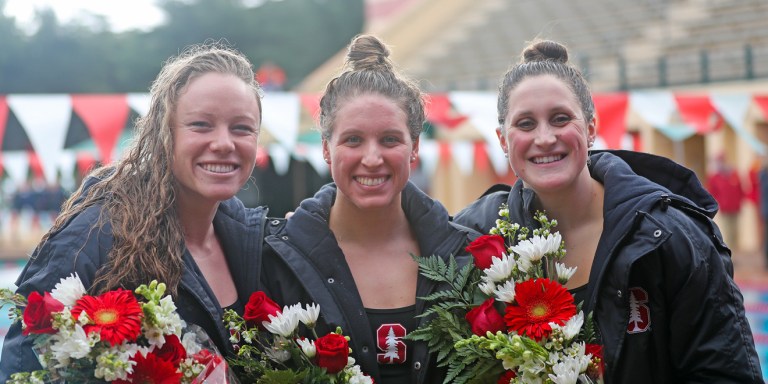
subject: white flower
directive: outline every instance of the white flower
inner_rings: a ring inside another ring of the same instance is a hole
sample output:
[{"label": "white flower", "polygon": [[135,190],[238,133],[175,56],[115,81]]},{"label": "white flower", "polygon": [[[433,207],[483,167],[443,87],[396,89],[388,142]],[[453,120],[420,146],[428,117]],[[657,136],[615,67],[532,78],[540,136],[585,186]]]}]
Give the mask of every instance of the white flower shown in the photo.
[{"label": "white flower", "polygon": [[531,238],[520,242],[516,245],[512,247],[512,251],[519,255],[521,258],[525,258],[529,260],[533,263],[540,261],[546,254],[558,252],[562,238],[559,232],[557,232],[546,237],[535,235]]},{"label": "white flower", "polygon": [[562,328],[563,336],[568,340],[572,339],[578,335],[580,331],[584,321],[584,314],[580,311],[578,314],[570,318]]},{"label": "white flower", "polygon": [[300,347],[303,353],[310,359],[314,358],[316,354],[316,349],[313,341],[309,339],[303,338],[297,338],[295,341]]},{"label": "white flower", "polygon": [[483,271],[485,275],[483,279],[487,282],[500,282],[508,279],[511,274],[514,264],[514,260],[508,255],[505,254],[500,257],[493,257],[491,266]]},{"label": "white flower", "polygon": [[570,267],[570,268],[565,265],[561,263],[556,263],[555,265],[558,283],[562,284],[566,284],[576,271],[577,267]]},{"label": "white flower", "polygon": [[143,333],[150,345],[158,346],[158,348],[162,348],[165,342],[165,336],[160,328],[154,327],[147,327]]},{"label": "white flower", "polygon": [[346,369],[346,372],[351,375],[348,380],[348,384],[373,384],[373,380],[369,377],[363,374],[359,366],[354,365]]},{"label": "white flower", "polygon": [[59,368],[63,368],[67,366],[71,359],[79,359],[85,357],[90,353],[92,340],[86,334],[82,326],[76,325],[72,332],[63,330],[56,334],[52,338],[51,351],[54,357],[59,363],[54,367]]},{"label": "white flower", "polygon": [[313,328],[316,323],[320,313],[320,305],[313,303],[307,305],[306,309],[299,311],[298,315],[301,322],[311,328]]},{"label": "white flower", "polygon": [[133,373],[133,366],[137,363],[130,358],[136,353],[135,349],[124,350],[123,347],[128,344],[124,344],[119,348],[111,348],[99,354],[96,358],[96,365],[94,373],[95,377],[108,381],[123,380],[127,380],[129,374]]},{"label": "white flower", "polygon": [[556,364],[552,367],[553,374],[548,375],[551,380],[556,384],[576,384],[579,376],[580,370],[579,371],[580,364],[579,359],[573,357],[565,356],[562,361]]},{"label": "white flower", "polygon": [[480,283],[478,286],[480,290],[484,293],[489,296],[493,296],[495,289],[496,291],[496,285],[492,282],[483,282],[485,283]]},{"label": "white flower", "polygon": [[73,273],[69,277],[63,278],[60,281],[51,292],[51,296],[66,306],[71,307],[75,305],[76,301],[86,294],[86,291],[77,273]]},{"label": "white flower", "polygon": [[[282,313],[278,313],[275,315],[268,315],[269,321],[263,321],[262,324],[269,332],[283,337],[288,338],[292,335],[298,326],[299,322],[299,316],[296,306],[286,306]],[[298,307],[299,311],[301,309],[299,305]]]},{"label": "white flower", "polygon": [[512,303],[515,298],[515,283],[513,280],[509,280],[503,284],[504,285],[499,286],[495,289],[493,293],[497,300],[507,303]]}]

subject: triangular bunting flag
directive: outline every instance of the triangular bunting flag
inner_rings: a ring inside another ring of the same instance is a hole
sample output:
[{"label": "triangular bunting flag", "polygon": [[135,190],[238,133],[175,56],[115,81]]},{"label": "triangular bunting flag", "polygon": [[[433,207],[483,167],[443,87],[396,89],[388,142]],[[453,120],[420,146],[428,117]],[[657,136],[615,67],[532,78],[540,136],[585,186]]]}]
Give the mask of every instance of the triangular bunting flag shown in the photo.
[{"label": "triangular bunting flag", "polygon": [[147,93],[128,93],[127,96],[127,101],[130,108],[137,112],[140,116],[146,116],[149,110],[150,106],[150,95]]},{"label": "triangular bunting flag", "polygon": [[104,95],[94,94],[92,95],[72,95],[72,104],[73,108],[83,121],[98,149],[101,155],[102,163],[107,164],[112,161],[112,156],[118,140],[126,124],[129,113],[129,108],[126,96],[121,94],[115,95]]},{"label": "triangular bunting flag", "polygon": [[289,169],[290,163],[290,152],[283,147],[279,144],[271,144],[268,149],[271,160],[275,171],[277,175],[282,176],[286,175]]},{"label": "triangular bunting flag", "polygon": [[266,130],[280,143],[290,151],[296,146],[299,129],[299,110],[300,106],[299,97],[294,93],[288,93],[276,92],[265,95],[262,101],[262,127]]},{"label": "triangular bunting flag", "polygon": [[597,135],[603,138],[606,147],[612,149],[620,149],[622,139],[627,131],[626,122],[628,99],[627,93],[608,93],[604,94],[597,94],[593,95],[593,99],[596,111],[597,119]]},{"label": "triangular bunting flag", "polygon": [[458,141],[451,144],[451,151],[453,156],[453,160],[457,165],[461,173],[468,175],[472,174],[474,165],[474,144],[466,141]]},{"label": "triangular bunting flag", "polygon": [[2,154],[4,170],[12,181],[16,186],[22,186],[27,182],[29,169],[29,157],[26,151],[4,151]]},{"label": "triangular bunting flag", "polygon": [[421,138],[419,144],[419,160],[423,172],[426,176],[431,177],[435,174],[437,167],[439,154],[438,145],[435,141]]},{"label": "triangular bunting flag", "polygon": [[675,94],[674,98],[677,104],[679,114],[682,120],[687,124],[691,126],[700,134],[705,134],[714,131],[718,126],[717,121],[720,118],[711,103],[708,95],[687,95]]}]

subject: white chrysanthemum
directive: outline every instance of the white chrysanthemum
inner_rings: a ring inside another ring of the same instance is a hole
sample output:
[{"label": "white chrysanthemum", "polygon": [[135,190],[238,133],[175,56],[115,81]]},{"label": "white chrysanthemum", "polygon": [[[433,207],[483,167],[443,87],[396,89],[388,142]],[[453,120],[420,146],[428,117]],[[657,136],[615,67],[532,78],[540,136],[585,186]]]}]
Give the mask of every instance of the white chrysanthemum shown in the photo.
[{"label": "white chrysanthemum", "polygon": [[557,279],[560,284],[566,284],[570,279],[576,271],[577,267],[568,267],[564,264],[560,263],[556,263],[555,266],[557,275]]},{"label": "white chrysanthemum", "polygon": [[500,257],[493,257],[491,266],[483,271],[485,275],[483,279],[487,282],[499,282],[507,280],[510,276],[514,265],[514,260],[510,256],[505,254]]},{"label": "white chrysanthemum", "polygon": [[484,293],[489,296],[493,296],[494,292],[496,289],[496,285],[492,282],[488,281],[490,282],[485,282],[478,284],[478,288]]},{"label": "white chrysanthemum", "polygon": [[512,247],[512,251],[519,255],[522,258],[526,258],[535,263],[541,260],[547,253],[554,253],[558,251],[562,241],[562,238],[559,232],[555,232],[545,237],[535,235],[529,239],[520,242],[516,245]]},{"label": "white chrysanthemum", "polygon": [[519,257],[516,263],[518,270],[524,273],[528,272],[532,266],[531,260],[525,257]]},{"label": "white chrysanthemum", "polygon": [[507,303],[512,303],[515,298],[515,282],[510,279],[503,284],[499,286],[494,290],[493,294],[497,300]]},{"label": "white chrysanthemum", "polygon": [[552,367],[553,374],[548,375],[551,380],[556,384],[576,384],[580,373],[579,367],[580,365],[579,359],[573,357],[565,356],[561,361]]},{"label": "white chrysanthemum", "polygon": [[51,292],[51,296],[66,306],[71,307],[75,305],[76,301],[86,294],[86,291],[77,273],[73,273],[69,277],[63,278],[60,281]]},{"label": "white chrysanthemum", "polygon": [[299,322],[299,318],[298,313],[294,306],[289,307],[285,307],[283,312],[275,315],[268,315],[269,321],[262,322],[263,326],[271,333],[287,338],[289,338],[294,332],[298,326]]},{"label": "white chrysanthemum", "polygon": [[310,359],[314,358],[316,354],[316,348],[313,340],[302,338],[297,338],[295,341],[300,347],[303,353]]},{"label": "white chrysanthemum", "polygon": [[562,329],[563,334],[566,340],[571,340],[578,335],[580,331],[584,321],[584,314],[580,311],[578,314],[570,318],[564,325]]},{"label": "white chrysanthemum", "polygon": [[319,304],[311,303],[306,306],[306,309],[302,309],[302,310],[298,312],[299,320],[304,324],[311,328],[313,328],[316,323],[320,313],[320,308]]},{"label": "white chrysanthemum", "polygon": [[275,362],[279,363],[283,363],[291,359],[290,351],[285,350],[278,347],[273,346],[266,349],[265,353],[269,359]]},{"label": "white chrysanthemum", "polygon": [[76,324],[73,330],[69,332],[62,330],[52,337],[51,351],[55,360],[59,362],[55,367],[58,368],[64,368],[70,363],[70,359],[79,359],[85,357],[90,353],[92,345],[92,341],[85,332],[82,326]]}]

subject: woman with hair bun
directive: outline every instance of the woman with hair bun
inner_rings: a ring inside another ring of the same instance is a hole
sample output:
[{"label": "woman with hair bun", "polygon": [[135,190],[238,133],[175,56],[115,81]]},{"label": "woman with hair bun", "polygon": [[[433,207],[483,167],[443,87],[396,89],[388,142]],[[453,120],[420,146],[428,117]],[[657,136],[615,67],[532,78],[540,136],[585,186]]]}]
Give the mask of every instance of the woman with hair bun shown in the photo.
[{"label": "woman with hair bun", "polygon": [[426,343],[406,341],[402,338],[426,320],[417,316],[425,310],[425,302],[416,299],[428,295],[438,288],[434,283],[421,276],[412,255],[438,256],[461,255],[464,262],[469,261],[465,251],[470,231],[449,222],[448,213],[440,203],[430,198],[409,181],[410,170],[418,155],[419,136],[425,119],[424,103],[419,88],[395,71],[386,46],[375,37],[363,35],[355,38],[349,47],[344,71],[329,82],[320,103],[321,110],[319,118],[325,161],[329,164],[334,182],[321,188],[314,197],[304,200],[284,225],[278,221],[271,222],[278,228],[276,235],[267,236],[263,263],[263,282],[273,300],[282,305],[314,302],[320,304],[321,314],[318,335],[341,327],[344,334],[351,337],[350,347],[357,364],[378,383],[415,383],[442,382],[443,376],[433,368]]},{"label": "woman with hair bun", "polygon": [[602,344],[606,383],[762,383],[761,368],[745,313],[742,295],[734,282],[731,254],[712,219],[717,211],[717,204],[692,171],[664,157],[627,151],[590,151],[596,135],[595,109],[587,82],[578,70],[568,63],[568,53],[564,45],[551,41],[536,41],[523,51],[522,60],[507,72],[499,89],[497,133],[512,169],[519,179],[513,186],[495,186],[482,197],[456,215],[455,221],[485,233],[495,224],[501,203],[508,204],[511,221],[530,227],[536,226],[533,215],[539,209],[557,221],[566,246],[565,264],[578,268],[566,286],[583,305],[585,313],[592,312]]}]

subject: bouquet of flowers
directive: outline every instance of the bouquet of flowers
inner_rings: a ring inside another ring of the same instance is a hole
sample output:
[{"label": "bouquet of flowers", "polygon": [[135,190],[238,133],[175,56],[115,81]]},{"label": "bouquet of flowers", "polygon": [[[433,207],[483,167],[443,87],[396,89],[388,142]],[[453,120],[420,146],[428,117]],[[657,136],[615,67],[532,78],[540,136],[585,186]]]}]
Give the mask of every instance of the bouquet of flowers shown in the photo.
[{"label": "bouquet of flowers", "polygon": [[172,297],[165,295],[166,285],[153,280],[149,285],[142,285],[134,291],[118,289],[95,296],[88,295],[79,277],[74,274],[59,281],[51,292],[33,292],[26,298],[7,289],[0,289],[0,306],[9,305],[16,307],[10,312],[13,319],[22,321],[22,334],[33,338],[34,347],[43,370],[14,373],[8,383],[79,382],[150,383],[158,382],[193,383],[213,382],[226,383],[233,379],[225,361],[202,329],[196,326],[187,327],[177,313]]},{"label": "bouquet of flowers", "polygon": [[434,316],[430,323],[407,336],[411,339],[425,341],[433,352],[437,353],[438,366],[448,366],[448,373],[444,383],[579,383],[602,383],[602,348],[597,344],[591,316],[585,316],[564,286],[577,270],[560,263],[565,254],[564,244],[560,234],[551,230],[558,222],[548,220],[544,213],[537,212],[535,218],[541,227],[532,230],[509,221],[509,210],[502,204],[496,224],[489,234],[479,237],[467,247],[475,262],[462,267],[451,257],[447,263],[438,257],[417,258],[423,276],[451,287],[424,298],[432,304],[422,316]]},{"label": "bouquet of flowers", "polygon": [[[320,311],[319,305],[313,304],[306,305],[296,304],[281,308],[262,291],[251,294],[242,317],[232,310],[225,311],[224,319],[230,330],[231,340],[236,346],[237,356],[229,361],[238,371],[239,376],[248,382],[261,384],[300,383],[373,384],[373,380],[362,372],[350,356],[349,338],[343,335],[340,328],[321,337],[316,334],[315,327]],[[301,322],[313,336],[309,338],[299,337]]]}]

